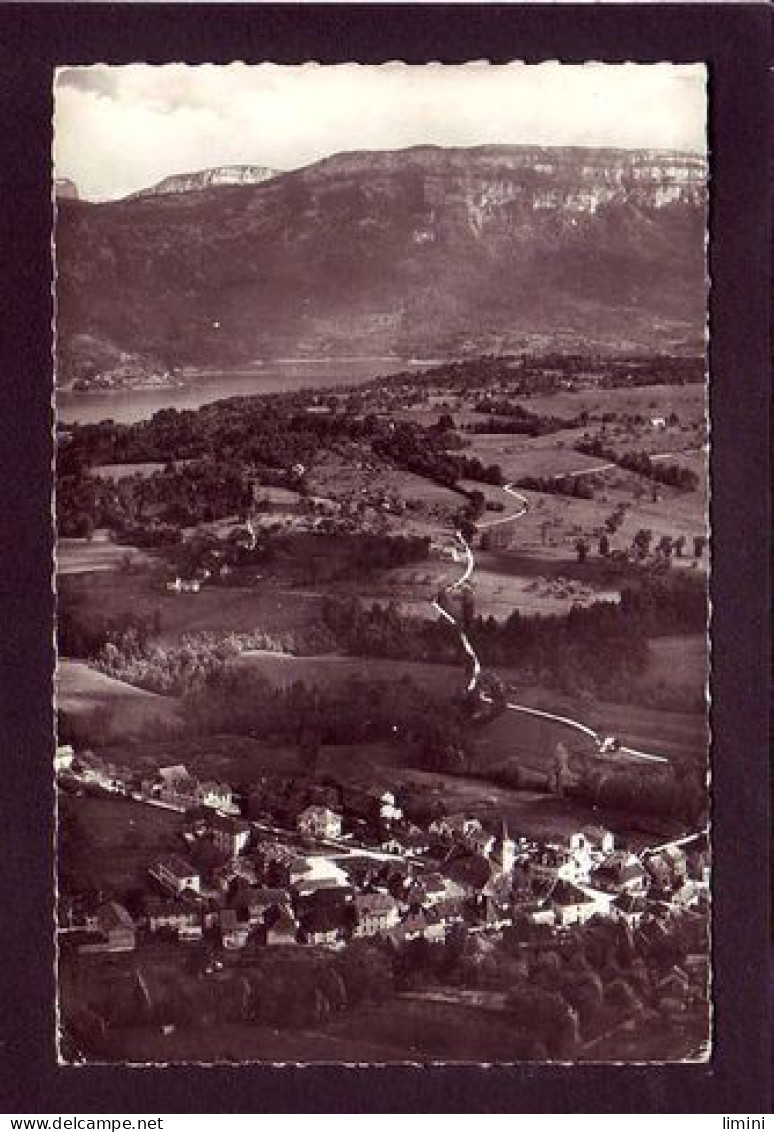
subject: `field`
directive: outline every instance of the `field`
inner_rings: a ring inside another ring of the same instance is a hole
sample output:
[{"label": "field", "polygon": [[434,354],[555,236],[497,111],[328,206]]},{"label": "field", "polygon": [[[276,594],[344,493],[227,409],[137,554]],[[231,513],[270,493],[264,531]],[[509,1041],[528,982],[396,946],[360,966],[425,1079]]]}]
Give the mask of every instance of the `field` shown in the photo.
[{"label": "field", "polygon": [[[678,453],[674,461],[701,474],[699,491],[680,493],[616,468],[595,475],[593,500],[525,490],[529,511],[503,527],[507,545],[482,548],[481,533],[472,540],[476,562],[472,588],[477,614],[505,620],[515,608],[525,615],[564,614],[575,604],[618,600],[623,579],[598,552],[598,537],[607,516],[625,504],[624,520],[611,540],[612,549],[626,550],[640,527],[652,530],[654,545],[662,535],[686,537],[685,557],[672,559],[672,570],[706,571],[708,562],[692,560],[692,538],[707,532],[706,452],[696,448],[703,443],[704,393],[702,386],[654,387],[566,392],[544,397],[518,398],[530,411],[570,418],[582,412],[679,416],[679,426],[626,425],[621,419],[608,422],[605,442],[620,450]],[[301,633],[318,619],[326,593],[358,596],[363,602],[393,600],[403,610],[422,617],[438,617],[430,603],[439,590],[462,572],[463,564],[441,556],[437,546],[453,545],[451,518],[464,502],[461,495],[380,461],[360,443],[318,453],[308,474],[312,494],[359,503],[365,496],[386,498],[387,506],[375,520],[391,530],[431,535],[435,547],[429,559],[358,582],[291,590],[286,583],[259,582],[254,589],[206,586],[197,594],[167,594],[162,587],[161,561],[113,544],[99,534],[92,540],[59,541],[60,604],[87,622],[133,614],[154,622],[154,638],[169,645],[192,633],[260,630],[285,648],[283,634]],[[703,696],[707,670],[706,639],[697,634],[651,641],[649,666],[631,689],[631,703],[577,702],[548,687],[519,688],[512,697],[524,704],[578,719],[599,733],[618,735],[625,745],[664,756],[674,763],[703,765],[708,748]],[[183,761],[194,773],[243,781],[263,771],[297,772],[298,752],[228,736],[170,737],[167,746],[137,741],[148,723],[175,723],[176,703],[111,680],[82,665],[64,660],[60,676],[60,707],[78,722],[90,720],[116,760],[150,766]],[[415,753],[391,742],[353,747],[324,747],[317,768],[364,781],[386,776],[395,783],[437,791],[451,809],[467,809],[494,820],[499,812],[534,836],[571,830],[581,817],[578,805],[539,794],[494,787],[482,777],[457,777],[418,770]],[[277,686],[299,681],[331,687],[354,677],[396,681],[407,676],[442,698],[463,692],[466,678],[464,663],[449,665],[331,656],[304,658],[253,650],[233,662],[261,673]],[[574,754],[598,758],[593,741],[560,724],[509,711],[477,733],[474,771],[483,777],[512,760],[539,775],[546,773],[560,740]],[[540,437],[476,434],[461,428],[467,454],[502,466],[506,480],[563,474],[600,466],[600,459],[579,454],[572,447],[584,428]],[[449,410],[459,426],[483,419],[471,409],[476,394],[463,399],[441,393],[427,406],[395,414],[429,424]],[[299,522],[298,492],[268,487],[261,492],[271,506],[257,522],[276,523],[279,511]],[[463,489],[482,491],[489,502],[505,504],[503,512],[485,511],[479,529],[518,510],[500,488],[465,480]],[[103,474],[148,473],[153,465],[102,467]],[[579,563],[575,544],[581,536],[589,543],[589,559]],[[233,518],[203,525],[224,534],[237,520]],[[585,432],[599,436],[601,423],[591,419]],[[605,756],[611,768],[625,757]],[[400,503],[416,505],[400,515]]]},{"label": "field", "polygon": [[[683,422],[698,420],[703,417],[706,398],[705,386],[695,383],[685,385],[657,384],[606,389],[598,387],[572,389],[559,389],[555,392],[526,395],[516,394],[509,397],[536,414],[572,418],[585,411],[591,415],[600,415],[605,413],[638,414],[646,417],[676,412]],[[471,407],[479,393],[465,397],[442,390],[430,393],[427,403],[393,413],[396,419],[410,419],[414,415],[429,424],[436,420],[441,412],[450,412],[456,421],[481,419],[482,415],[473,411]]]},{"label": "field", "polygon": [[425,513],[441,518],[448,513],[458,510],[462,501],[459,494],[411,472],[385,465],[356,447],[347,457],[330,453],[316,461],[310,473],[310,481],[314,495],[339,499],[349,496],[356,499],[366,492],[380,494],[420,505]]},{"label": "field", "polygon": [[[471,584],[476,614],[505,621],[517,608],[525,616],[567,613],[572,604],[588,605],[595,601],[619,601],[619,589],[606,577],[601,563],[590,561],[579,566],[574,558],[538,558],[508,553],[476,552],[476,572]],[[367,588],[368,600],[395,601],[414,615],[433,619],[439,616],[430,604],[440,588],[461,572],[461,567],[447,561],[435,560],[389,573],[380,587],[377,583]]]},{"label": "field", "polygon": [[176,701],[131,686],[95,670],[83,662],[59,658],[56,682],[56,706],[84,733],[92,731],[95,737],[107,742],[111,738],[136,738],[142,731],[150,726],[161,724],[173,727],[180,723]]},{"label": "field", "polygon": [[201,780],[212,779],[226,781],[236,786],[249,782],[264,774],[271,773],[293,775],[303,766],[297,748],[286,746],[282,747],[250,737],[236,735],[183,732],[159,738],[147,737],[140,743],[128,744],[117,735],[101,749],[106,757],[137,772],[151,775],[163,766],[183,764],[193,776]]},{"label": "field", "polygon": [[[305,1029],[278,1029],[261,1024],[238,1022],[179,1027],[166,1036],[159,1027],[129,1027],[110,1030],[101,1060],[124,1062],[165,1064],[182,1062],[206,1064],[263,1062],[278,1065],[383,1065],[466,1064],[505,1065],[524,1061],[523,1047],[512,1019],[504,1012],[472,1008],[415,996],[401,996],[377,1005],[369,1005],[334,1016],[328,1023]],[[630,1024],[576,1051],[576,1061],[605,1062],[656,1060],[678,1061],[697,1057],[707,1034],[706,1010],[695,1010],[682,1020],[659,1017],[656,1036],[652,1015],[635,1025]]]},{"label": "field", "polygon": [[[163,471],[166,465],[158,461],[148,461],[144,462],[106,464],[94,466],[94,473],[102,478],[117,480],[133,475],[148,476],[158,471]],[[185,463],[185,461],[178,461],[178,463]]]},{"label": "field", "polygon": [[[516,696],[519,702],[578,719],[599,733],[617,735],[627,747],[667,757],[671,762],[698,761],[704,758],[706,751],[706,730],[703,716],[698,713],[667,711],[653,708],[599,701],[584,706],[554,692],[541,694],[532,689]],[[560,725],[516,713],[507,713],[489,725],[481,741],[482,748],[489,750],[494,761],[516,755],[528,765],[546,766],[553,753],[556,742],[560,740],[570,749],[588,753],[594,750],[591,742]],[[611,756],[609,762],[623,762],[626,756]]]},{"label": "field", "polygon": [[73,872],[86,871],[91,885],[124,894],[145,885],[147,869],[160,855],[179,851],[184,847],[180,836],[183,826],[183,816],[173,811],[123,800],[89,797],[74,798],[62,793],[59,806],[60,821],[67,822],[71,815],[77,819],[77,845],[73,848],[77,856],[72,863],[82,866]]},{"label": "field", "polygon": [[[651,529],[656,543],[662,534],[675,538],[683,535],[687,540],[685,554],[689,556],[679,560],[673,556],[673,565],[679,568],[690,568],[691,541],[694,535],[707,535],[707,522],[703,492],[682,493],[662,488],[658,502],[647,496],[635,502],[630,491],[610,487],[593,500],[523,490],[522,494],[529,500],[530,508],[525,517],[514,520],[511,526],[511,548],[504,554],[525,551],[534,559],[575,558],[575,542],[582,535],[590,544],[590,556],[597,554],[596,532],[602,529],[604,520],[620,502],[628,505],[621,526],[610,540],[611,550],[628,550],[635,532],[641,528]],[[615,478],[622,478],[622,473],[615,473]]]},{"label": "field", "polygon": [[[303,1030],[280,1030],[234,1023],[209,1029],[185,1030],[168,1038],[145,1031],[127,1031],[126,1048],[132,1050],[132,1060],[268,1061],[276,1063],[299,1062],[316,1064],[345,1063],[356,1064],[454,1062],[477,1061],[490,1063],[517,1059],[504,1052],[513,1047],[513,1029],[508,1019],[433,1002],[423,1002],[397,998],[383,1004],[346,1012],[325,1025]],[[121,1058],[117,1048],[114,1057]]]},{"label": "field", "polygon": [[470,447],[465,449],[466,454],[478,457],[484,463],[497,463],[501,466],[505,481],[514,481],[524,476],[549,476],[574,473],[597,467],[604,461],[575,451],[572,446],[575,439],[579,438],[583,430],[574,431],[569,430],[547,437],[531,438],[510,434],[478,434],[465,436],[470,442]]},{"label": "field", "polygon": [[525,398],[515,397],[534,413],[571,418],[583,412],[595,415],[610,413],[650,416],[667,415],[672,411],[676,412],[682,423],[703,419],[706,400],[706,391],[704,385],[694,383],[683,385],[653,385],[609,388],[582,388],[575,390],[560,389],[553,393],[537,394]]},{"label": "field", "polygon": [[58,539],[56,547],[56,568],[58,577],[81,574],[91,574],[97,572],[116,571],[128,560],[134,566],[144,565],[149,562],[148,556],[137,548],[117,545],[109,540],[104,532],[95,532],[93,539]]},{"label": "field", "polygon": [[430,691],[446,695],[463,689],[465,680],[463,667],[377,658],[360,658],[335,655],[305,658],[253,650],[241,654],[235,663],[248,666],[277,686],[298,682],[314,683],[324,687],[330,687],[358,677],[371,680],[396,681],[407,676]]},{"label": "field", "polygon": [[[656,708],[598,702],[583,704],[552,690],[526,688],[514,696],[519,703],[579,719],[596,731],[616,735],[633,748],[667,756],[671,760],[695,760],[704,758],[706,747],[704,716],[698,712],[664,711]],[[374,659],[332,657],[298,658],[262,653],[248,653],[234,663],[249,664],[277,685],[301,680],[326,686],[357,676],[375,680],[397,680],[406,675],[430,691],[447,696],[463,689],[465,680],[463,667]],[[589,753],[595,750],[590,740],[560,724],[518,713],[507,712],[481,730],[478,740],[485,766],[516,756],[527,765],[542,769],[547,767],[560,740],[571,750]],[[652,678],[658,680],[659,667],[669,663],[667,645],[656,657]],[[513,678],[506,669],[500,673],[506,681]],[[698,646],[693,644],[694,662],[698,662]]]},{"label": "field", "polygon": [[665,699],[669,702],[681,703],[687,710],[702,712],[706,709],[706,686],[709,673],[708,642],[706,635],[699,633],[681,636],[657,638],[649,643],[650,658],[646,671],[637,683],[637,690]]},{"label": "field", "polygon": [[273,586],[251,589],[223,587],[204,588],[197,594],[164,592],[157,578],[149,570],[130,574],[108,573],[67,576],[61,580],[59,597],[87,621],[96,617],[114,618],[132,614],[148,618],[157,614],[160,621],[159,641],[166,643],[177,642],[184,635],[203,631],[248,632],[257,628],[269,633],[303,627],[308,624],[319,607],[320,599],[317,595],[289,591]]}]

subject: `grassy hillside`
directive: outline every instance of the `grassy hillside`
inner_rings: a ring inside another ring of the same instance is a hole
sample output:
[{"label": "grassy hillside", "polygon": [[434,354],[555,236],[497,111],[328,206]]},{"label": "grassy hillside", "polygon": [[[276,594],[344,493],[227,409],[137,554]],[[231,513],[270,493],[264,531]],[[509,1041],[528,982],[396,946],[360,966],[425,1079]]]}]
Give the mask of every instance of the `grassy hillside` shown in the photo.
[{"label": "grassy hillside", "polygon": [[82,662],[60,658],[56,682],[56,697],[57,709],[78,728],[85,741],[99,741],[135,736],[150,724],[162,723],[172,726],[179,724],[178,706],[174,701],[128,685],[104,675]]}]

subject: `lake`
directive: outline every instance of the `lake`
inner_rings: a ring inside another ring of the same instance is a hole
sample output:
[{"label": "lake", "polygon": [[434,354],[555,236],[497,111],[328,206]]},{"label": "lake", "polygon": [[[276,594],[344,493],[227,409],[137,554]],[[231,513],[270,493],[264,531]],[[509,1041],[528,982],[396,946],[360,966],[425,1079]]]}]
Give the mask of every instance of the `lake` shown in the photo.
[{"label": "lake", "polygon": [[394,358],[303,359],[276,360],[259,367],[226,373],[209,372],[189,377],[181,387],[85,392],[58,391],[56,397],[57,413],[60,420],[68,422],[92,423],[107,419],[123,423],[131,423],[151,416],[161,409],[194,410],[207,403],[230,397],[298,390],[306,388],[323,389],[342,384],[363,384],[375,378],[407,370],[424,368],[436,363],[431,360],[406,360]]}]

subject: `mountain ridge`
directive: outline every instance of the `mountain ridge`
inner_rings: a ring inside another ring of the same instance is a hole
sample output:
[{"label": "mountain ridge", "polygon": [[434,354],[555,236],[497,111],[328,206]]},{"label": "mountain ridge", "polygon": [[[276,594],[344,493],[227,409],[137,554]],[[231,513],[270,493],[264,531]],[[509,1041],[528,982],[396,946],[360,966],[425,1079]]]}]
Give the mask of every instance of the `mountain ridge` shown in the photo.
[{"label": "mountain ridge", "polygon": [[253,164],[236,164],[210,167],[201,170],[172,174],[148,187],[136,191],[121,199],[128,200],[185,192],[200,191],[204,189],[226,185],[238,186],[259,184],[280,175],[281,171],[266,166]]},{"label": "mountain ridge", "polygon": [[99,205],[63,200],[57,219],[59,330],[63,371],[73,368],[68,346],[83,333],[126,351],[160,357],[166,366],[236,364],[260,358],[310,354],[333,357],[354,352],[429,356],[522,347],[531,340],[598,343],[609,349],[627,343],[664,347],[679,341],[703,342],[706,290],[706,164],[700,156],[676,152],[533,147],[478,147],[472,150],[417,147],[410,150],[343,153],[253,184],[208,185],[205,191],[144,195]]}]

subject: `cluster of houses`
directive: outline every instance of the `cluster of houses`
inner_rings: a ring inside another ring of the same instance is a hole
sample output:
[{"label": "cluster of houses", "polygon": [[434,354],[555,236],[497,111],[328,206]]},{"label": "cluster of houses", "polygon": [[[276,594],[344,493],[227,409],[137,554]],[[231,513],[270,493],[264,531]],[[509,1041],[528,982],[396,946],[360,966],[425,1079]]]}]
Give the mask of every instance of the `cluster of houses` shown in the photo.
[{"label": "cluster of houses", "polygon": [[184,766],[178,765],[162,768],[152,777],[139,777],[134,770],[103,759],[89,750],[81,751],[77,757],[71,745],[59,746],[55,758],[55,769],[86,786],[129,797],[137,801],[185,813],[197,806],[208,808],[227,814],[239,814],[230,785],[211,780],[200,781],[190,774]]},{"label": "cluster of houses", "polygon": [[[590,827],[549,845],[511,836],[504,822],[499,830],[487,829],[478,818],[463,814],[443,814],[423,827],[407,820],[393,792],[387,789],[343,787],[334,805],[330,789],[310,802],[308,794],[290,815],[287,806],[268,813],[264,798],[257,807],[237,802],[229,786],[196,780],[182,765],[163,768],[134,791],[124,783],[122,792],[137,803],[165,805],[186,813],[178,851],[157,856],[149,865],[144,900],[130,911],[114,898],[90,908],[69,906],[60,910],[63,927],[86,929],[94,934],[82,946],[87,950],[131,950],[148,937],[162,932],[183,942],[209,939],[232,952],[255,946],[298,945],[341,947],[353,939],[380,937],[398,945],[416,939],[442,943],[459,924],[475,932],[495,932],[510,925],[532,925],[560,935],[596,916],[620,921],[635,929],[649,922],[662,926],[685,909],[701,909],[708,900],[708,858],[705,840],[697,839],[689,850],[673,843],[638,856],[619,847],[610,831]],[[88,754],[57,756],[61,774],[74,781],[119,791],[120,770]]]}]

